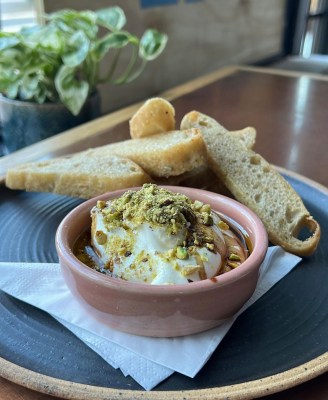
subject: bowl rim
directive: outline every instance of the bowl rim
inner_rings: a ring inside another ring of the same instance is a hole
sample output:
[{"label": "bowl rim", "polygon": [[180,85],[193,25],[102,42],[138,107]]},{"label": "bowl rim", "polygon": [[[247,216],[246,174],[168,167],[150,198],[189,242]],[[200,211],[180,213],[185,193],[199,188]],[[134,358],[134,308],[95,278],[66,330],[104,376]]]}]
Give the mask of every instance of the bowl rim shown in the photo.
[{"label": "bowl rim", "polygon": [[[61,259],[65,259],[69,264],[69,268],[90,281],[107,287],[132,293],[154,294],[169,295],[175,293],[182,294],[215,290],[218,286],[222,287],[244,278],[247,275],[259,268],[265,257],[268,247],[268,237],[267,232],[260,218],[251,210],[246,206],[236,200],[223,195],[202,189],[192,188],[183,186],[157,185],[160,187],[176,192],[182,191],[182,194],[189,196],[195,200],[199,194],[205,195],[218,204],[219,209],[223,203],[232,209],[237,210],[246,216],[253,228],[255,227],[258,231],[256,243],[252,243],[253,247],[251,254],[239,267],[226,273],[222,274],[217,277],[207,279],[186,284],[158,285],[153,285],[148,283],[136,282],[131,282],[99,273],[83,263],[74,255],[72,249],[68,246],[67,233],[68,228],[71,219],[76,217],[81,210],[91,209],[98,200],[111,199],[120,196],[124,193],[129,190],[133,191],[141,189],[141,187],[132,187],[108,192],[87,200],[74,208],[66,215],[59,225],[56,232],[55,243],[58,256],[61,264]],[[213,211],[221,212],[216,207],[212,207]],[[232,218],[238,223],[238,219]]]}]

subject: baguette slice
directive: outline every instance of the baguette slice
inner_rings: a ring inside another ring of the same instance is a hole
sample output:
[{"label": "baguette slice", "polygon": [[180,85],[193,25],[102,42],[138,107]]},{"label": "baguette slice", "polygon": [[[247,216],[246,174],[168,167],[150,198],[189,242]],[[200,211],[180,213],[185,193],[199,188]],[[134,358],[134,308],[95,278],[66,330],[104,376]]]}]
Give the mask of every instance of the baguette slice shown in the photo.
[{"label": "baguette slice", "polygon": [[144,183],[152,181],[151,179],[140,167],[131,160],[114,155],[98,155],[97,158],[91,156],[92,151],[85,151],[85,152],[70,156],[39,162],[24,164],[9,170],[6,177],[6,186],[12,189],[23,189],[29,191],[51,192],[64,195],[78,197],[88,199],[109,191],[136,186],[140,186]]},{"label": "baguette slice", "polygon": [[107,145],[93,149],[93,155],[97,157],[102,154],[113,154],[128,158],[135,162],[148,174],[152,177],[166,177],[179,175],[198,167],[206,165],[206,149],[200,129],[189,129],[184,131],[175,131],[167,132],[143,138],[128,140]]},{"label": "baguette slice", "polygon": [[[247,148],[233,135],[228,132],[213,119],[203,114],[193,111],[184,117],[183,126],[201,128],[207,150],[209,165],[231,192],[236,199],[250,208],[259,216],[267,229],[269,238],[272,243],[279,245],[289,252],[302,256],[310,256],[316,249],[320,239],[320,226],[313,218],[305,207],[301,198],[288,183],[262,156]],[[313,234],[303,241],[298,238],[299,233],[304,227]]]},{"label": "baguette slice", "polygon": [[248,149],[252,149],[254,147],[256,140],[256,132],[255,128],[251,127],[246,127],[246,128],[236,131],[230,131],[230,133],[238,138]]}]

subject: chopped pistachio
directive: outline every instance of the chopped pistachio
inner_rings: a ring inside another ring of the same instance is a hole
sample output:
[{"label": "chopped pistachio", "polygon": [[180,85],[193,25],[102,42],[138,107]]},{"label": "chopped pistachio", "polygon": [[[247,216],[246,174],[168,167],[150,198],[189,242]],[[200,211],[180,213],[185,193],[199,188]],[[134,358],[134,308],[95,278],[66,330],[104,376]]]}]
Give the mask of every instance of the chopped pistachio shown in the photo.
[{"label": "chopped pistachio", "polygon": [[97,243],[101,245],[105,244],[107,240],[107,236],[103,231],[99,230],[97,232],[96,230],[95,236]]},{"label": "chopped pistachio", "polygon": [[202,213],[202,215],[203,221],[206,226],[212,226],[213,224],[213,219],[211,215],[206,213]]},{"label": "chopped pistachio", "polygon": [[165,225],[168,232],[174,234],[188,223],[194,223],[197,218],[197,211],[194,210],[194,204],[192,200],[186,196],[179,193],[174,193],[169,191],[154,184],[143,184],[142,190],[134,191],[128,191],[120,197],[109,202],[102,212],[106,217],[105,220],[108,225],[113,226],[121,225],[123,219],[128,219],[132,222],[139,224],[147,221],[153,225]]},{"label": "chopped pistachio", "polygon": [[221,220],[220,222],[219,220],[218,227],[222,230],[229,230],[229,228],[228,224]]},{"label": "chopped pistachio", "polygon": [[[100,209],[104,216],[105,224],[107,229],[117,226],[121,226],[124,221],[131,223],[140,224],[146,222],[150,223],[152,226],[157,225],[164,226],[168,234],[176,234],[182,228],[199,225],[205,226],[209,226],[213,225],[213,218],[211,214],[211,208],[209,204],[205,204],[199,200],[193,201],[185,195],[171,192],[154,184],[147,183],[143,185],[142,189],[135,191],[128,191],[118,198],[107,202],[105,207]],[[195,243],[187,243],[192,244],[200,245],[203,241],[201,237],[197,237]],[[99,204],[103,207],[102,203]]]},{"label": "chopped pistachio", "polygon": [[208,215],[211,211],[211,208],[209,204],[204,204],[201,209],[202,214],[203,213],[207,213]]},{"label": "chopped pistachio", "polygon": [[[167,251],[166,256],[168,258],[173,258],[175,254],[175,253],[174,249],[171,249]],[[157,254],[158,256],[158,253]]]},{"label": "chopped pistachio", "polygon": [[116,220],[120,220],[120,213],[118,212],[115,212],[111,213],[107,213],[105,218],[106,222],[110,223],[115,221]]},{"label": "chopped pistachio", "polygon": [[184,247],[178,246],[177,248],[176,255],[178,259],[187,259],[188,257],[188,252],[186,248]]},{"label": "chopped pistachio", "polygon": [[227,264],[232,268],[236,268],[241,264],[234,262],[232,262],[228,261]]},{"label": "chopped pistachio", "polygon": [[182,270],[182,273],[185,277],[186,276],[190,275],[196,272],[198,272],[203,268],[199,265],[187,265],[189,266],[184,266]]},{"label": "chopped pistachio", "polygon": [[175,263],[174,266],[174,270],[179,271],[180,271],[180,267],[178,263]]},{"label": "chopped pistachio", "polygon": [[189,246],[188,248],[188,252],[191,256],[192,255],[196,254],[197,250],[198,249],[194,246]]},{"label": "chopped pistachio", "polygon": [[97,207],[101,209],[105,208],[106,204],[106,202],[101,200],[98,200],[97,203]]},{"label": "chopped pistachio", "polygon": [[197,246],[198,244],[199,246],[200,242],[196,232],[193,232],[193,244]]},{"label": "chopped pistachio", "polygon": [[206,243],[206,247],[210,250],[213,251],[214,249],[214,244],[212,243]]},{"label": "chopped pistachio", "polygon": [[229,260],[236,261],[240,261],[241,259],[239,255],[232,253],[231,255],[230,253]]},{"label": "chopped pistachio", "polygon": [[201,210],[201,208],[202,208],[204,204],[200,201],[196,200],[194,203],[194,209],[197,211]]},{"label": "chopped pistachio", "polygon": [[209,260],[207,256],[203,254],[201,256],[201,260],[204,262],[208,262]]}]

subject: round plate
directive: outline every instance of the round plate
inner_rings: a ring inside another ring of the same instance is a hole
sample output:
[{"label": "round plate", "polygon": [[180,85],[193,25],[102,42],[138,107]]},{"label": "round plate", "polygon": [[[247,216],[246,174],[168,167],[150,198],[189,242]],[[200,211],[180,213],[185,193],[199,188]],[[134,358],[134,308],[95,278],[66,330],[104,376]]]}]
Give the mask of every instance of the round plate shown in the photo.
[{"label": "round plate", "polygon": [[[328,278],[328,190],[312,181],[295,174],[281,170],[290,183],[301,196],[305,204],[322,227],[322,237],[319,247],[313,256],[302,260],[301,264],[239,317],[221,344],[201,371],[193,380],[176,372],[150,392],[146,392],[133,380],[110,366],[72,334],[44,312],[0,292],[0,376],[38,391],[58,396],[80,399],[109,397],[114,398],[175,398],[182,399],[191,395],[204,398],[223,398],[236,396],[240,399],[253,397],[278,391],[312,378],[328,369],[328,340],[326,334],[328,330],[328,295],[325,282]],[[55,231],[62,218],[82,200],[50,194],[15,192],[2,187],[0,191],[1,200],[0,217],[2,222],[0,229],[2,261],[41,262],[57,262],[54,242]]]}]

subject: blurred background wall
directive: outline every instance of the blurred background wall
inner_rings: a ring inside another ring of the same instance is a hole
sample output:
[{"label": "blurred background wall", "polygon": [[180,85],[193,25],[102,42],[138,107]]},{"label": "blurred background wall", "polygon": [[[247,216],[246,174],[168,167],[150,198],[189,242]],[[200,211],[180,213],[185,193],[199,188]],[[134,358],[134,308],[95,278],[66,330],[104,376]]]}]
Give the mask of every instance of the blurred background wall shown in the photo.
[{"label": "blurred background wall", "polygon": [[156,60],[148,64],[142,76],[130,84],[121,86],[106,85],[101,87],[102,107],[102,112],[105,113],[157,94],[176,85],[205,74],[225,65],[252,63],[273,57],[282,51],[285,25],[286,0],[129,0],[96,0],[92,1],[84,0],[44,0],[44,10],[48,13],[64,8],[85,9],[97,9],[115,5],[119,6],[125,11],[127,18],[126,29],[131,32],[140,36],[146,28],[155,28],[168,34],[169,38],[167,47],[162,55]]}]

